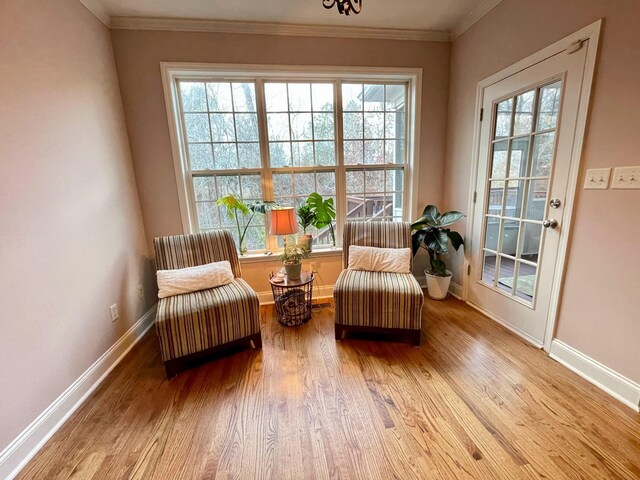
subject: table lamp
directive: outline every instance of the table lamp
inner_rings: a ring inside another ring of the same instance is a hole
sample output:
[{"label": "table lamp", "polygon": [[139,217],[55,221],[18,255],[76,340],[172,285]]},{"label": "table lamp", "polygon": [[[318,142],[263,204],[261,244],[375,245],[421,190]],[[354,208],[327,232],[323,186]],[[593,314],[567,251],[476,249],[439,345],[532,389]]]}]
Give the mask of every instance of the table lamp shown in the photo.
[{"label": "table lamp", "polygon": [[286,248],[287,245],[286,236],[294,234],[299,231],[295,209],[292,207],[287,207],[283,208],[271,209],[271,220],[269,233],[272,235],[284,236],[284,247]]},{"label": "table lamp", "polygon": [[281,258],[283,262],[287,276],[291,280],[300,279],[301,263],[300,258],[288,258],[289,253],[287,250],[287,236],[298,232],[298,226],[296,212],[291,206],[286,208],[271,209],[271,220],[269,233],[273,235],[279,235],[283,236],[284,246],[284,252]]}]

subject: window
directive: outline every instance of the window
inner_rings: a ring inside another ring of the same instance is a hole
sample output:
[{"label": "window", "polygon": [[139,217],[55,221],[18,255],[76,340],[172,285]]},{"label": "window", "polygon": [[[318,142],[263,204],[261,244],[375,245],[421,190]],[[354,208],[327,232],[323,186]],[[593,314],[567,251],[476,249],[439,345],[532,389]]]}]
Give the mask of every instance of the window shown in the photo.
[{"label": "window", "polygon": [[[258,201],[276,201],[279,205],[299,207],[313,191],[334,200],[337,212],[335,227],[339,242],[342,222],[359,219],[386,221],[400,221],[409,217],[407,206],[411,186],[406,184],[411,172],[408,126],[413,124],[411,118],[411,87],[415,88],[415,78],[410,75],[376,75],[370,80],[358,81],[344,75],[328,76],[325,72],[315,80],[307,74],[287,75],[241,73],[231,75],[226,72],[164,71],[170,95],[168,100],[175,127],[173,140],[176,159],[184,224],[190,232],[229,228],[238,242],[240,232],[245,226],[246,218],[230,218],[225,208],[215,203],[220,198],[231,193],[247,203]],[[268,235],[268,218],[256,213],[247,231],[245,242],[249,251],[277,250],[282,240]],[[331,246],[332,240],[328,227],[320,231],[311,231],[316,246]]]}]

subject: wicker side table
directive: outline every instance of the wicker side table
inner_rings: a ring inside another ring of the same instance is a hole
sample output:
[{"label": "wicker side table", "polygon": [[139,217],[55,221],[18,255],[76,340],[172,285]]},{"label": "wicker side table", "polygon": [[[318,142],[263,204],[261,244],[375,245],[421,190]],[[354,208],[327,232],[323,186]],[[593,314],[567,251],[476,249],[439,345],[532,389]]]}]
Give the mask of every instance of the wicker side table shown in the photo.
[{"label": "wicker side table", "polygon": [[290,280],[285,276],[282,282],[275,281],[276,276],[271,272],[269,279],[274,299],[278,321],[284,326],[297,326],[302,325],[310,320],[312,311],[312,295],[314,274],[310,272],[302,272],[300,280]]}]

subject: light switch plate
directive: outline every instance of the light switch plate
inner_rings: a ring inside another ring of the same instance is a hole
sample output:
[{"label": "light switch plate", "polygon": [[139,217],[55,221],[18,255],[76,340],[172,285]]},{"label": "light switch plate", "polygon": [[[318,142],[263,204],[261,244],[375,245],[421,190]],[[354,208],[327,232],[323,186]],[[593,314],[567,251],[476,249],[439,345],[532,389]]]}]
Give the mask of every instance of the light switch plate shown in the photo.
[{"label": "light switch plate", "polygon": [[608,189],[609,185],[610,178],[611,172],[611,168],[601,168],[599,169],[587,169],[586,175],[584,189],[600,189],[604,190]]},{"label": "light switch plate", "polygon": [[640,165],[635,167],[618,167],[614,169],[612,184],[612,189],[640,189]]}]

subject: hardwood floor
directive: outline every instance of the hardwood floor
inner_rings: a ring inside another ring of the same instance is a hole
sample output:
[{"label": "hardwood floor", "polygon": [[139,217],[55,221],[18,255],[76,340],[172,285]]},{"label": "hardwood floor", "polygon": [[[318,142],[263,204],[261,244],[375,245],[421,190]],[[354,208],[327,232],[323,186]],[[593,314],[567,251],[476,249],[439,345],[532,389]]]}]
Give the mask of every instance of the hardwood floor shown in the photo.
[{"label": "hardwood floor", "polygon": [[169,383],[165,378],[155,334],[152,330],[20,474],[20,479],[320,479],[325,478],[398,479],[640,478],[640,416],[464,304],[454,299],[444,302],[427,301],[424,311],[422,347],[357,338],[334,342],[333,307],[314,309],[313,319],[301,328],[286,329],[278,324],[270,307],[263,310],[263,349],[243,351],[181,374]]}]

